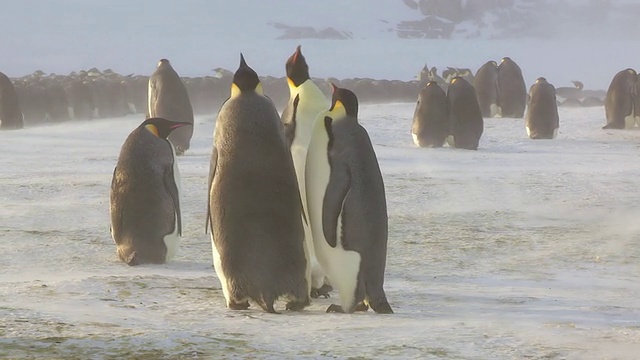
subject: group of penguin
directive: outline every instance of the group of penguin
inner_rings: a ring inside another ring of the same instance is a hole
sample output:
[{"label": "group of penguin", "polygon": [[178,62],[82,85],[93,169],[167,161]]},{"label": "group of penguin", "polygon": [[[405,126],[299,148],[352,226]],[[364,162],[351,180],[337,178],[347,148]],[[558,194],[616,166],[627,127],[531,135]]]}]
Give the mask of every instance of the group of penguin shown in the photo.
[{"label": "group of penguin", "polygon": [[504,57],[499,65],[494,61],[489,61],[479,68],[471,84],[461,76],[454,77],[445,92],[436,81],[429,81],[420,91],[413,118],[411,133],[415,144],[420,147],[442,147],[446,141],[451,147],[472,150],[477,150],[484,127],[483,117],[503,117],[522,118],[527,108],[525,127],[528,137],[532,139],[552,139],[556,137],[559,126],[559,119],[555,89],[544,77],[539,77],[531,87],[528,93],[520,67],[510,57]]},{"label": "group of penguin", "polygon": [[[308,66],[299,46],[285,63],[290,99],[281,116],[271,100],[264,93],[258,76],[241,55],[240,64],[234,75],[229,98],[221,106],[215,124],[208,182],[207,221],[205,231],[211,230],[213,262],[228,308],[237,310],[249,308],[250,301],[270,313],[277,313],[274,304],[280,298],[287,299],[286,310],[299,311],[308,306],[312,297],[328,297],[334,286],[339,291],[340,303],[329,306],[327,312],[367,311],[370,306],[376,313],[393,313],[383,288],[388,236],[388,219],[384,183],[375,152],[367,132],[358,122],[358,99],[352,91],[332,85],[332,100],[328,100],[310,78]],[[163,58],[149,81],[147,119],[130,133],[122,146],[113,175],[110,192],[111,233],[120,259],[130,265],[167,262],[176,255],[182,230],[180,206],[180,180],[176,157],[188,149],[193,127],[193,115],[184,86],[167,60]]]}]

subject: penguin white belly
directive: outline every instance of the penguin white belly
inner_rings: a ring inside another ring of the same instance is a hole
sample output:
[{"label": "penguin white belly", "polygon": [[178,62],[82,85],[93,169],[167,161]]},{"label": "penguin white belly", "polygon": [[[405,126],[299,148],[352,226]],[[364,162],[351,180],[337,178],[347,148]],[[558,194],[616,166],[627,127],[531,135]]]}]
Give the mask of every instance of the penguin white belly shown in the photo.
[{"label": "penguin white belly", "polygon": [[491,117],[502,117],[502,108],[496,104],[492,104],[491,103],[490,108]]},{"label": "penguin white belly", "polygon": [[[314,136],[309,147],[306,173],[307,195],[313,240],[317,258],[320,264],[326,272],[332,285],[338,288],[343,309],[348,309],[354,305],[358,274],[361,260],[360,253],[343,249],[341,237],[338,237],[337,247],[333,248],[327,243],[324,235],[322,219],[323,215],[323,201],[329,182],[331,169],[327,157],[328,138],[324,129],[324,122],[320,118],[314,129]],[[342,215],[339,214],[337,232],[341,234]]]},{"label": "penguin white belly", "polygon": [[420,144],[417,134],[416,134],[412,132],[412,136],[414,144],[419,147],[420,147]]},{"label": "penguin white belly", "polygon": [[553,133],[553,137],[551,138],[555,139],[557,137],[558,131],[560,129],[556,128],[555,128]]},{"label": "penguin white belly", "polygon": [[153,89],[151,81],[151,79],[148,83],[148,98],[147,105],[148,116],[151,118],[155,117],[155,112],[153,109],[152,104],[152,100]]},{"label": "penguin white belly", "polygon": [[[165,258],[166,262],[170,261],[178,252],[179,244],[181,235],[178,230],[178,212],[175,208],[174,225],[174,230],[172,233],[165,235],[163,239],[167,249],[167,252]],[[175,150],[173,146],[169,141],[170,146],[172,151],[174,161],[173,162],[173,169],[174,181],[176,185],[178,191],[178,195],[180,198],[181,190],[181,185],[180,174],[176,159]]]},{"label": "penguin white belly", "polygon": [[531,138],[531,131],[529,127],[527,126],[525,126],[528,139],[529,138]]},{"label": "penguin white belly", "polygon": [[629,129],[633,127],[635,125],[636,121],[636,117],[632,114],[633,115],[626,116],[624,119],[625,125],[625,129]]},{"label": "penguin white belly", "polygon": [[304,224],[305,236],[305,255],[307,256],[308,272],[307,280],[311,288],[319,288],[323,285],[325,274],[316,257],[307,202],[305,173],[308,149],[310,144],[315,120],[319,113],[327,109],[329,105],[324,95],[319,89],[311,80],[308,80],[290,92],[292,97],[299,96],[299,101],[296,114],[296,125],[294,138],[291,147],[291,151],[292,155],[302,201],[303,211],[308,223]]},{"label": "penguin white belly", "polygon": [[449,146],[450,147],[455,147],[455,140],[453,136],[454,135],[448,135],[446,138],[446,142]]}]

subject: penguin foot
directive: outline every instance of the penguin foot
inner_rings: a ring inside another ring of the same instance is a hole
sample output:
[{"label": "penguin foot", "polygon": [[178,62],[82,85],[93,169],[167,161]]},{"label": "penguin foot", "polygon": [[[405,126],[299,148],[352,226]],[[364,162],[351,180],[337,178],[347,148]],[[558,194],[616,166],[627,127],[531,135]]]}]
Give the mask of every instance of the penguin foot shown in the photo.
[{"label": "penguin foot", "polygon": [[233,310],[246,310],[248,309],[250,305],[248,301],[238,303],[236,302],[231,301],[230,303],[229,301],[228,307]]},{"label": "penguin foot", "polygon": [[305,307],[309,305],[309,301],[301,301],[297,300],[299,301],[289,301],[286,305],[286,310],[295,311],[302,311]]},{"label": "penguin foot", "polygon": [[361,302],[355,306],[354,311],[363,312],[365,312],[369,310],[369,306],[363,302]]},{"label": "penguin foot", "polygon": [[329,292],[333,290],[332,286],[327,284],[323,284],[320,288],[312,288],[311,291],[310,295],[313,299],[314,298],[324,297],[325,299],[330,297],[330,296]]},{"label": "penguin foot", "polygon": [[275,310],[273,301],[267,303],[265,302],[263,302],[259,303],[260,306],[265,312],[273,314],[281,314]]},{"label": "penguin foot", "polygon": [[326,309],[326,313],[345,313],[343,309],[340,305],[332,304]]}]

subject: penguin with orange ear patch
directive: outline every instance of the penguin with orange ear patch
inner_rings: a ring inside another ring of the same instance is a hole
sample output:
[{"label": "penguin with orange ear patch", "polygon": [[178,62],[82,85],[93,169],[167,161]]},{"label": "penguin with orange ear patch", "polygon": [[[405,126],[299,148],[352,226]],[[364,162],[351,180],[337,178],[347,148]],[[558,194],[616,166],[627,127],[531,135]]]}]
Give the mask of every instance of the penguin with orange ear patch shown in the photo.
[{"label": "penguin with orange ear patch", "polygon": [[182,224],[179,198],[180,182],[174,146],[166,139],[173,130],[193,124],[186,122],[175,122],[160,118],[151,118],[146,120],[131,133],[123,144],[112,179],[110,197],[111,234],[117,246],[117,252],[120,259],[129,265],[152,263],[160,264],[168,261],[177,253]]}]

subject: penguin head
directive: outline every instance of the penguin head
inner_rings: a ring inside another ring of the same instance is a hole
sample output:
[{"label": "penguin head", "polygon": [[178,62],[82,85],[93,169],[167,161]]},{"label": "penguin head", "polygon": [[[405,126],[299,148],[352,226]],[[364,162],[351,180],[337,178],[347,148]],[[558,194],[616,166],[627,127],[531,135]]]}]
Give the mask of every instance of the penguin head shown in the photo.
[{"label": "penguin head", "polygon": [[310,78],[309,73],[309,69],[305,59],[301,52],[301,47],[302,46],[298,45],[294,54],[289,57],[286,63],[286,74],[289,81],[290,86],[298,87],[303,83]]},{"label": "penguin head", "polygon": [[332,83],[331,82],[332,92],[332,102],[329,111],[333,116],[334,119],[340,117],[349,116],[357,119],[358,107],[358,101],[356,95],[351,91],[347,89],[339,87]]},{"label": "penguin head", "polygon": [[235,97],[239,95],[244,92],[249,92],[254,91],[261,95],[263,95],[262,85],[256,72],[251,68],[247,64],[242,54],[241,55],[240,60],[240,64],[238,69],[233,76],[233,80],[231,92],[231,97]]},{"label": "penguin head", "polygon": [[504,57],[501,59],[501,63],[508,62],[512,61],[511,60],[510,57]]},{"label": "penguin head", "polygon": [[544,77],[539,77],[536,79],[536,83],[545,82],[547,82],[546,78]]},{"label": "penguin head", "polygon": [[183,126],[194,125],[188,122],[178,122],[172,121],[162,118],[148,118],[140,125],[157,137],[164,139],[166,139],[170,133],[174,130]]},{"label": "penguin head", "polygon": [[169,60],[168,60],[164,58],[162,59],[160,59],[157,65],[157,69],[158,68],[165,65],[170,65]]}]

